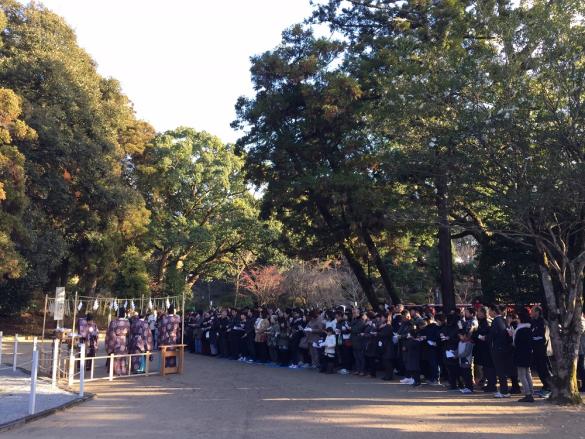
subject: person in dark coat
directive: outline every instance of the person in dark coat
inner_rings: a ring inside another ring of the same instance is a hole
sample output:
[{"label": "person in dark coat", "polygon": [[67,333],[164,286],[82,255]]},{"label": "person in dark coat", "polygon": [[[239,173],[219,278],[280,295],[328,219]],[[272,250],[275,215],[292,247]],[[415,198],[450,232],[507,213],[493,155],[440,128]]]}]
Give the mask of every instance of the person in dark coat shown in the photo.
[{"label": "person in dark coat", "polygon": [[532,363],[533,351],[533,342],[532,338],[533,334],[531,326],[531,320],[530,315],[527,310],[521,309],[518,313],[519,323],[516,328],[513,335],[514,355],[518,377],[522,384],[522,388],[525,396],[518,401],[531,403],[534,402],[533,393],[533,382],[530,368]]},{"label": "person in dark coat", "polygon": [[408,376],[408,370],[405,365],[407,353],[407,347],[406,342],[408,335],[411,331],[413,329],[414,325],[411,319],[411,316],[408,310],[402,310],[402,317],[400,325],[396,334],[398,337],[398,355],[400,363],[402,367],[401,373],[407,378],[412,378]]},{"label": "person in dark coat", "polygon": [[364,344],[365,342],[364,352],[367,372],[372,378],[376,378],[377,372],[377,363],[379,351],[378,350],[378,334],[376,325],[375,316],[369,313],[366,325],[364,329]]},{"label": "person in dark coat", "polygon": [[229,341],[230,321],[227,310],[222,310],[221,314],[218,320],[218,338],[219,358],[227,358],[230,356],[229,345]]},{"label": "person in dark coat", "polygon": [[393,320],[393,316],[390,312],[387,317],[387,321],[380,326],[378,335],[381,346],[381,356],[384,372],[383,380],[388,381],[393,380],[394,370],[394,360],[396,356],[396,347],[394,341],[394,333],[392,324]]},{"label": "person in dark coat", "polygon": [[481,389],[485,392],[496,392],[496,375],[495,370],[491,356],[491,351],[489,341],[489,336],[491,324],[489,317],[489,311],[486,307],[482,307],[477,310],[478,326],[477,330],[473,332],[472,337],[474,345],[474,362],[477,367],[481,369],[481,374],[484,381],[484,387]]},{"label": "person in dark coat", "polygon": [[430,313],[425,319],[425,325],[420,332],[420,336],[422,343],[422,358],[426,367],[424,371],[423,371],[427,380],[430,385],[440,385],[440,368],[439,364],[440,350],[440,332],[441,332],[440,328],[435,321],[433,316]]},{"label": "person in dark coat", "polygon": [[449,390],[457,390],[459,387],[459,363],[457,357],[459,338],[458,316],[454,314],[448,314],[446,317],[446,322],[445,326],[441,327],[440,334],[444,363],[447,370],[447,374],[449,382]]},{"label": "person in dark coat", "polygon": [[356,375],[365,376],[366,365],[365,362],[365,345],[364,334],[367,318],[366,312],[362,313],[358,310],[354,308],[353,317],[351,324],[351,340],[354,358],[355,369],[353,373]]},{"label": "person in dark coat", "polygon": [[410,382],[408,384],[415,386],[419,386],[421,383],[420,368],[421,354],[421,342],[416,327],[412,325],[405,342],[405,366],[407,374],[410,378]]},{"label": "person in dark coat", "polygon": [[508,329],[505,318],[507,310],[505,305],[496,305],[490,308],[493,318],[489,336],[490,344],[490,350],[496,373],[499,383],[499,391],[495,395],[496,398],[509,398],[508,379],[512,374],[513,362],[513,353],[512,336]]},{"label": "person in dark coat", "polygon": [[540,392],[541,395],[550,392],[550,382],[552,378],[552,366],[550,358],[552,354],[548,326],[543,316],[542,308],[536,306],[531,309],[531,327],[533,346],[533,366],[537,373],[543,386]]}]

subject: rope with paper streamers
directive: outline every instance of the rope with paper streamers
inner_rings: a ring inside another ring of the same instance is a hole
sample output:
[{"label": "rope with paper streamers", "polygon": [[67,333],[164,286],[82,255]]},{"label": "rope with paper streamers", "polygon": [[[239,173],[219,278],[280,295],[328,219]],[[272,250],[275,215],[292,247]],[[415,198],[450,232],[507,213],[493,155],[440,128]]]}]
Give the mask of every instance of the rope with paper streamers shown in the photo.
[{"label": "rope with paper streamers", "polygon": [[[120,306],[133,310],[140,309],[142,302],[142,308],[150,310],[165,310],[172,304],[178,312],[180,311],[182,296],[148,297],[129,298],[105,297],[78,296],[77,309],[78,313],[83,311],[97,314],[106,315],[112,311],[116,312]],[[73,315],[73,310],[75,306],[75,299],[70,297],[65,300],[64,309],[64,315],[69,317]],[[55,297],[48,297],[48,313],[53,317],[55,308]],[[122,304],[121,300],[125,301]]]}]

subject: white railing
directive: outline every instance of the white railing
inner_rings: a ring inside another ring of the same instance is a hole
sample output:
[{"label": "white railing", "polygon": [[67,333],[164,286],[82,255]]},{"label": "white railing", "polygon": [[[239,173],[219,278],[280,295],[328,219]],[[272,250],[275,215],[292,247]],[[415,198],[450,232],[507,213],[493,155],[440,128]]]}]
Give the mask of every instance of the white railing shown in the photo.
[{"label": "white railing", "polygon": [[[57,339],[53,340],[51,348],[47,350],[43,349],[46,345],[38,343],[37,337],[33,338],[31,360],[26,362],[21,356],[29,354],[19,351],[20,336],[16,333],[11,343],[6,341],[2,331],[0,331],[0,370],[16,370],[30,365],[30,389],[28,410],[29,414],[34,414],[36,409],[36,392],[38,377],[40,373],[49,378],[53,389],[57,388],[61,378],[67,383],[70,390],[75,384],[79,384],[78,395],[83,398],[85,391],[85,383],[100,380],[107,380],[112,381],[116,378],[160,375],[164,375],[165,363],[165,357],[177,348],[177,355],[176,361],[178,373],[182,372],[184,355],[183,350],[185,345],[162,346],[158,354],[150,351],[132,354],[116,354],[88,357],[86,353],[86,346],[82,342],[78,346],[79,351],[75,353],[71,344],[61,342]],[[95,377],[96,362],[100,360],[106,360],[108,364],[108,372],[105,376]],[[118,376],[114,374],[114,362],[121,359],[127,362],[127,373]],[[144,371],[139,373],[132,373],[132,359],[137,357],[144,357]],[[3,365],[2,360],[11,357],[12,364]],[[90,360],[89,376],[86,376],[86,364]],[[157,364],[151,364],[153,355],[157,357]],[[12,350],[8,353],[5,347],[11,346]],[[166,368],[167,374],[170,368]]]}]

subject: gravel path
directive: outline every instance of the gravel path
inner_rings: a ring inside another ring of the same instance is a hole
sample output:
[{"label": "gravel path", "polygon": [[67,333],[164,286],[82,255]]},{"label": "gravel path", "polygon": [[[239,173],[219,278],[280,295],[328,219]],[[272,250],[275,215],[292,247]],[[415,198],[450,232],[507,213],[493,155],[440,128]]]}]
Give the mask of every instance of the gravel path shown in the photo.
[{"label": "gravel path", "polygon": [[184,375],[125,378],[113,382],[99,381],[87,385],[87,391],[98,394],[95,399],[5,433],[1,439],[16,438],[71,439],[88,438],[125,438],[160,439],[165,432],[178,438],[193,437],[200,439],[293,439],[318,438],[353,439],[497,439],[501,438],[540,439],[560,438],[585,439],[585,410],[581,408],[559,408],[542,401],[531,405],[523,405],[513,400],[496,400],[490,395],[479,394],[466,396],[423,385],[416,389],[396,383],[351,376],[323,375],[313,371],[272,368],[198,356],[187,354]]},{"label": "gravel path", "polygon": [[[10,369],[0,370],[0,425],[19,419],[28,415],[28,404],[30,389],[30,376],[18,370],[14,372]],[[77,395],[59,389],[53,390],[49,382],[37,380],[36,413],[62,405],[77,398]],[[0,369],[6,368],[6,365],[0,365]]]}]

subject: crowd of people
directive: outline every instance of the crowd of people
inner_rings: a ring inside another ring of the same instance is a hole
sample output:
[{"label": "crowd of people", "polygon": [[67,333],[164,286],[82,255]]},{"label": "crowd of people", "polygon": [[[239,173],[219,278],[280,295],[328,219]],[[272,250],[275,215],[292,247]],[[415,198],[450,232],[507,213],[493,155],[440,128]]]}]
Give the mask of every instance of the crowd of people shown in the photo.
[{"label": "crowd of people", "polygon": [[[337,373],[376,378],[381,372],[383,381],[401,377],[400,383],[416,386],[424,384],[443,387],[469,395],[477,391],[492,392],[496,398],[509,398],[514,394],[524,394],[518,401],[529,403],[536,397],[546,398],[550,395],[552,347],[547,326],[541,307],[511,309],[503,305],[467,307],[445,314],[430,306],[406,308],[399,305],[386,307],[378,312],[342,307],[326,310],[251,308],[239,310],[230,308],[190,313],[186,319],[185,340],[192,352],[250,363],[270,363],[281,367],[316,369],[323,373]],[[585,382],[585,335],[581,339],[578,370],[581,392]],[[543,386],[537,392],[534,388],[532,373],[537,374]]]}]

